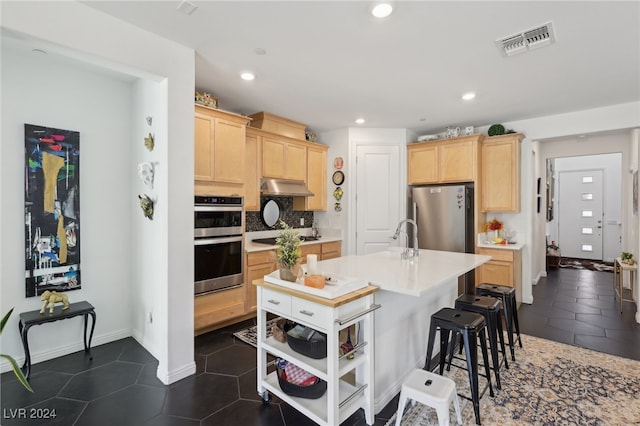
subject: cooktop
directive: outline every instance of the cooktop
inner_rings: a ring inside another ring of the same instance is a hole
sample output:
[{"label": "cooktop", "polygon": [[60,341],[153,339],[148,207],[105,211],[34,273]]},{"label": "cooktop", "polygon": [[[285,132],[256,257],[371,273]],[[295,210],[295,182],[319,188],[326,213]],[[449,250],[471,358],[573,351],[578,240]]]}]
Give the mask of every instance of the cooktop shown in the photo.
[{"label": "cooktop", "polygon": [[[252,242],[260,244],[272,245],[276,245],[276,237],[272,237],[270,238],[253,239]],[[300,236],[300,240],[303,241],[315,241],[321,238],[319,237],[304,236]]]}]

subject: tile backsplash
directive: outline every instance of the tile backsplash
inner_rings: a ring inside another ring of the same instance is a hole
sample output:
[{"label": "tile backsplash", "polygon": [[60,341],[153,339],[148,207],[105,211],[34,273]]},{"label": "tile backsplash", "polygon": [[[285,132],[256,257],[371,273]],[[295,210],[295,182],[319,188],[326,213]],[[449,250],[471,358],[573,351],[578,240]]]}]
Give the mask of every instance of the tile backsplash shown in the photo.
[{"label": "tile backsplash", "polygon": [[[293,197],[261,197],[261,207],[269,200],[274,199],[279,202],[282,207],[281,214],[281,219],[285,221],[288,225],[294,228],[310,228],[314,219],[314,213],[311,211],[293,211]],[[262,220],[260,211],[246,211],[245,222],[246,233],[247,232],[274,230],[280,229],[279,226],[272,228],[267,227]],[[304,218],[305,225],[300,225],[300,218]]]}]

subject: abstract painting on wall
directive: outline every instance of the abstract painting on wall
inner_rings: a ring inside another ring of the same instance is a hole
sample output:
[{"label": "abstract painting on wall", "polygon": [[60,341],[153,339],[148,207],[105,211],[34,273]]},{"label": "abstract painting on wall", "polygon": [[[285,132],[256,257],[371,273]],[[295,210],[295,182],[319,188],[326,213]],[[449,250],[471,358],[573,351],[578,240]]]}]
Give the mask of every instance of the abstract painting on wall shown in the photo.
[{"label": "abstract painting on wall", "polygon": [[47,290],[63,291],[81,288],[80,271],[80,235],[79,168],[80,153],[79,146],[79,132],[25,124],[25,250],[26,266],[25,271],[26,297],[38,296]]}]

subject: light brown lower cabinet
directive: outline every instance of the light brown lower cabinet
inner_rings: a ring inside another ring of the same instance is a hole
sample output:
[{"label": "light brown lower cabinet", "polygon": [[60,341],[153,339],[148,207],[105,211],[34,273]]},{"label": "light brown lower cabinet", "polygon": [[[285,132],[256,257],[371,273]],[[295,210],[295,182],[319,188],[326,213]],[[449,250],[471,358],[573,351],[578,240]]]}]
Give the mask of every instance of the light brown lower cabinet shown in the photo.
[{"label": "light brown lower cabinet", "polygon": [[247,253],[246,258],[245,286],[246,290],[246,312],[256,312],[257,304],[257,288],[251,283],[256,279],[258,279],[278,269],[277,263],[276,250],[267,250],[261,251]]},{"label": "light brown lower cabinet", "polygon": [[522,289],[521,282],[522,270],[521,251],[517,250],[478,248],[475,254],[492,256],[491,260],[476,269],[476,286],[480,284],[487,283],[511,287],[516,288],[516,298],[518,306],[522,303]]},{"label": "light brown lower cabinet", "polygon": [[196,296],[194,302],[194,324],[195,334],[201,334],[215,328],[226,320],[242,316],[245,312],[245,290],[243,286],[237,288]]},{"label": "light brown lower cabinet", "polygon": [[335,241],[333,242],[322,243],[321,252],[321,259],[326,260],[334,258],[341,257],[341,251],[342,241]]}]

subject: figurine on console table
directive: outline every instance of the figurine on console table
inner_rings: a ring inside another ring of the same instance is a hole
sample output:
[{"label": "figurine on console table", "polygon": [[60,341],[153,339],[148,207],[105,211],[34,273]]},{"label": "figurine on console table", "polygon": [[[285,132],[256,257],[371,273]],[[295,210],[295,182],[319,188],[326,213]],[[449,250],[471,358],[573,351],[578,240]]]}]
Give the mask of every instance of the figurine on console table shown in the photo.
[{"label": "figurine on console table", "polygon": [[48,305],[50,315],[53,314],[55,303],[63,303],[63,307],[62,310],[66,310],[69,309],[69,304],[67,295],[63,293],[58,293],[55,291],[51,291],[47,290],[40,296],[43,304],[39,314],[44,314],[45,309]]}]

